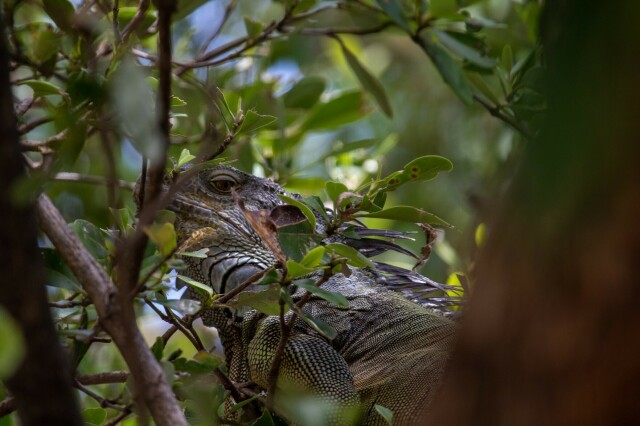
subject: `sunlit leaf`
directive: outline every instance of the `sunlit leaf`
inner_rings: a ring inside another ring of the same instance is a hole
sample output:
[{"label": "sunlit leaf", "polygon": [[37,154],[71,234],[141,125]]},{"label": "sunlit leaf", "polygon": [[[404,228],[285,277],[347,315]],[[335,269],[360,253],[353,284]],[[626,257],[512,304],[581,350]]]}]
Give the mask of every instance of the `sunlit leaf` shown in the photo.
[{"label": "sunlit leaf", "polygon": [[0,307],[0,379],[4,380],[10,376],[20,364],[25,352],[25,343],[24,338],[17,322],[1,305]]},{"label": "sunlit leaf", "polygon": [[240,307],[247,306],[255,309],[267,315],[276,315],[280,312],[279,303],[279,289],[276,287],[261,291],[244,291],[239,294],[233,299],[226,303],[230,306],[235,307]]},{"label": "sunlit leaf", "polygon": [[172,223],[163,223],[161,224],[155,224],[149,225],[144,228],[144,231],[152,242],[154,242],[162,255],[166,256],[170,254],[177,246],[175,229]]},{"label": "sunlit leaf", "polygon": [[313,268],[317,266],[321,263],[323,257],[326,250],[324,246],[318,246],[308,252],[305,256],[300,262],[301,265],[306,267]]},{"label": "sunlit leaf", "polygon": [[397,220],[418,223],[423,223],[448,227],[451,227],[451,225],[437,216],[424,210],[409,206],[398,206],[370,213],[360,213],[354,214],[354,217],[359,218],[376,218]]},{"label": "sunlit leaf", "polygon": [[94,426],[99,426],[103,425],[106,419],[107,413],[105,409],[101,408],[90,408],[83,410],[82,414],[84,421],[85,419],[85,424],[96,425]]},{"label": "sunlit leaf", "polygon": [[189,150],[185,148],[181,152],[178,162],[178,167],[180,167],[192,160],[196,158],[196,156],[192,155]]},{"label": "sunlit leaf", "polygon": [[213,289],[209,286],[205,284],[199,282],[183,275],[178,275],[176,276],[186,284],[196,289],[205,293],[209,296],[213,296]]},{"label": "sunlit leaf", "polygon": [[348,192],[348,188],[343,184],[339,182],[328,181],[325,185],[326,192],[331,200],[336,204],[338,199],[339,195],[344,192]]},{"label": "sunlit leaf", "polygon": [[352,247],[346,245],[341,243],[330,243],[325,246],[326,250],[334,253],[340,256],[348,259],[348,263],[353,266],[358,268],[369,267],[375,267],[371,261],[358,251]]},{"label": "sunlit leaf", "polygon": [[244,119],[237,132],[239,134],[246,134],[251,133],[263,127],[267,126],[276,121],[276,117],[271,116],[267,115],[261,115],[252,110],[246,112]]},{"label": "sunlit leaf", "polygon": [[203,259],[208,257],[209,248],[206,247],[199,250],[192,252],[181,252],[177,254],[180,256],[185,256],[190,257],[199,258]]},{"label": "sunlit leaf", "polygon": [[308,274],[314,271],[314,269],[310,267],[307,267],[293,260],[287,260],[287,266],[288,278],[291,279],[297,278]]},{"label": "sunlit leaf", "polygon": [[40,80],[25,80],[16,84],[19,85],[26,85],[32,88],[34,92],[34,98],[42,97],[50,95],[59,95],[67,97],[68,95],[66,92],[56,85],[52,83],[46,81]]}]

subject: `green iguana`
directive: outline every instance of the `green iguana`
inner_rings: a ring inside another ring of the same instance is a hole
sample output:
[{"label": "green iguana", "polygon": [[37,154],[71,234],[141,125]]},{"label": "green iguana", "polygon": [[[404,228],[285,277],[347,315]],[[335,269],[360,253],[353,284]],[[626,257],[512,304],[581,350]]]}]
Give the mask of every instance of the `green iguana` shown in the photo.
[{"label": "green iguana", "polygon": [[[348,308],[342,308],[318,297],[312,297],[301,310],[328,324],[338,332],[331,341],[297,318],[285,348],[276,385],[275,406],[299,424],[351,424],[384,425],[387,421],[374,409],[377,404],[393,411],[394,424],[401,425],[419,423],[419,415],[430,402],[441,380],[455,336],[456,324],[442,314],[428,309],[385,287],[407,287],[412,295],[444,289],[440,285],[410,271],[379,263],[377,268],[354,269],[348,278],[339,272],[322,285],[323,289],[343,294],[349,302]],[[176,213],[175,225],[180,251],[193,251],[208,247],[207,258],[186,258],[189,267],[185,275],[211,286],[216,293],[227,293],[254,274],[277,263],[276,257],[246,219],[246,211],[270,210],[283,203],[277,195],[286,194],[282,187],[270,180],[256,177],[227,166],[217,166],[194,173],[177,192],[168,208]],[[230,378],[236,382],[254,382],[264,390],[268,388],[269,373],[280,338],[279,316],[264,316],[253,309],[241,315],[226,308],[208,309],[203,316],[204,324],[217,328],[223,344]],[[372,230],[355,223],[358,238],[341,240],[369,256],[391,249],[403,250],[392,242],[370,236],[401,238],[401,232]],[[446,297],[422,299],[436,308],[447,305]],[[301,408],[313,397],[313,408],[323,407],[316,416]],[[320,234],[326,233],[326,222],[318,214],[317,229]],[[294,301],[299,300],[306,291],[291,291]]]}]

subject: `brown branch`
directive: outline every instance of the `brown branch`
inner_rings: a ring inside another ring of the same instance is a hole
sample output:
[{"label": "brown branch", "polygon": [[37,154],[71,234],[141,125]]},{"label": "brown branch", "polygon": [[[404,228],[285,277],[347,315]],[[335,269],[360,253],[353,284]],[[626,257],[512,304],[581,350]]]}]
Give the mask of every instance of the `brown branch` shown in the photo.
[{"label": "brown branch", "polygon": [[122,35],[120,31],[119,22],[119,0],[114,0],[113,3],[113,12],[112,25],[116,44],[120,44],[122,41]]},{"label": "brown branch", "polygon": [[481,105],[493,116],[499,119],[504,122],[517,131],[528,140],[532,140],[534,136],[529,130],[516,120],[514,118],[504,114],[500,106],[493,105],[481,96],[474,93],[472,98]]},{"label": "brown branch", "polygon": [[78,382],[84,385],[93,385],[104,384],[121,383],[126,382],[129,376],[129,371],[109,371],[111,372],[106,372],[94,374],[77,376],[76,379]]},{"label": "brown branch", "polygon": [[[108,185],[108,180],[101,176],[83,175],[78,173],[66,172],[61,172],[56,174],[53,178],[54,180],[59,181],[90,184],[99,185]],[[130,182],[122,180],[116,180],[116,183],[119,188],[129,190],[133,190],[135,186],[134,182]]]},{"label": "brown branch", "polygon": [[[6,38],[8,32],[14,33],[12,5],[8,19],[9,32],[3,15],[0,21],[0,197],[2,204],[0,211],[0,251],[0,270],[2,274],[0,281],[0,305],[15,321],[19,329],[20,341],[2,342],[6,345],[18,345],[23,342],[24,355],[14,371],[3,380],[14,398],[1,404],[3,410],[17,408],[20,425],[52,424],[79,425],[83,424],[72,383],[69,362],[60,344],[47,303],[46,276],[37,244],[38,236],[33,203],[18,203],[13,193],[17,181],[24,178],[25,163],[21,151],[9,74],[9,54]],[[7,3],[3,2],[3,10]]]},{"label": "brown branch", "polygon": [[68,227],[59,212],[45,195],[40,195],[37,204],[38,214],[42,228],[69,266],[93,302],[98,313],[101,325],[113,339],[130,369],[137,391],[141,395],[157,425],[186,425],[186,420],[164,376],[164,372],[149,349],[137,326],[132,304],[127,293],[123,297],[118,291],[97,261],[89,254],[73,232]]},{"label": "brown branch", "polygon": [[259,271],[248,278],[242,283],[232,290],[215,300],[214,304],[215,303],[219,304],[223,304],[230,300],[249,286],[257,281],[269,272],[277,267],[277,265],[274,265],[266,269]]},{"label": "brown branch", "polygon": [[33,120],[33,121],[23,124],[19,126],[18,131],[21,135],[25,134],[29,132],[35,128],[41,125],[51,122],[54,118],[51,116],[45,116]]},{"label": "brown branch", "polygon": [[0,418],[9,414],[15,411],[17,407],[16,401],[14,397],[8,397],[1,401],[0,402]]},{"label": "brown branch", "polygon": [[129,37],[137,28],[143,21],[150,4],[150,0],[140,0],[138,5],[138,9],[132,20],[129,23],[122,32],[122,42],[127,42]]},{"label": "brown branch", "polygon": [[238,0],[230,0],[225,9],[223,17],[220,23],[216,29],[212,33],[202,45],[200,55],[204,54],[207,47],[221,32],[228,20],[231,15],[237,6]]},{"label": "brown branch", "polygon": [[126,407],[117,404],[110,400],[106,399],[99,395],[94,392],[76,380],[74,385],[78,389],[98,402],[101,408],[110,408],[118,410],[124,410]]},{"label": "brown branch", "polygon": [[122,421],[132,413],[132,411],[131,406],[129,406],[124,410],[120,413],[120,414],[109,421],[105,422],[103,426],[114,426],[121,422]]}]

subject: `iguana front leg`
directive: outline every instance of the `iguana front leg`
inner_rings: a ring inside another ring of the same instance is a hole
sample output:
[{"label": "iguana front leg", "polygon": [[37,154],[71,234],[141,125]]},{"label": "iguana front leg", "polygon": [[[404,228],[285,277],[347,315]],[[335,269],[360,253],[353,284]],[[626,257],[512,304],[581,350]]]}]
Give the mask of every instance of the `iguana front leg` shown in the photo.
[{"label": "iguana front leg", "polygon": [[[343,425],[357,424],[360,413],[360,399],[353,385],[353,380],[345,360],[321,337],[305,334],[293,334],[287,342],[279,370],[276,386],[275,407],[298,424],[310,424],[309,419],[313,419],[313,424]],[[279,342],[281,333],[278,316],[265,317],[258,326],[255,334],[248,345],[248,363],[251,379],[264,388],[268,388],[269,373]]]}]

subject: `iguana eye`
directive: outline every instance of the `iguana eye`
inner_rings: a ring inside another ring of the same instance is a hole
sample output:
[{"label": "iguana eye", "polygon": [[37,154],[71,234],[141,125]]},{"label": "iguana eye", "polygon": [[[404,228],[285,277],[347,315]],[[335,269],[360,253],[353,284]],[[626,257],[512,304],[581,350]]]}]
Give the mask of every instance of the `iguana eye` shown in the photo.
[{"label": "iguana eye", "polygon": [[215,190],[221,193],[231,193],[231,190],[238,184],[236,180],[230,176],[226,175],[219,175],[215,176],[211,179],[211,183]]}]

